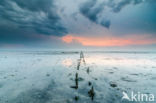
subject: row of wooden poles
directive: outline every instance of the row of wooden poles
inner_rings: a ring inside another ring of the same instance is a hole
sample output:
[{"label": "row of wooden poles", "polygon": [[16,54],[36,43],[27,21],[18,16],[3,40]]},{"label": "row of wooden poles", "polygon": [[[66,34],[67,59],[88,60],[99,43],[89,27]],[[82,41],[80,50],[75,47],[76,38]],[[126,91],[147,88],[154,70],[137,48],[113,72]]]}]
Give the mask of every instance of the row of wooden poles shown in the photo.
[{"label": "row of wooden poles", "polygon": [[[70,87],[76,90],[79,88],[79,81],[78,72],[80,69],[80,67],[82,63],[82,61],[85,66],[86,64],[83,52],[81,50],[80,55],[80,59],[78,59],[77,67],[77,71],[75,75],[75,85]],[[92,86],[90,90],[89,89],[88,94],[92,101],[94,100],[95,92],[94,91],[94,87]],[[73,98],[77,101],[80,99],[78,98],[80,97],[76,96]],[[89,71],[89,66],[86,71],[89,75],[90,69]],[[89,81],[88,84],[90,86],[93,84]]]}]

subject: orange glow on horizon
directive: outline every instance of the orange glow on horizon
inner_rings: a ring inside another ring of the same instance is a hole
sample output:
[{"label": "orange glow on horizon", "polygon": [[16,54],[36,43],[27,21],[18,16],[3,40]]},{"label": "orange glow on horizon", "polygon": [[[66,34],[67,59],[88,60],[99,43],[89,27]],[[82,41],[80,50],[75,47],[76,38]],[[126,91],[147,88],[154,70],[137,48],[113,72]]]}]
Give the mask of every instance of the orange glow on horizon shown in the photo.
[{"label": "orange glow on horizon", "polygon": [[71,43],[72,42],[74,38],[70,35],[65,35],[67,36],[62,37],[62,40],[67,43]]},{"label": "orange glow on horizon", "polygon": [[100,46],[98,47],[107,46],[119,46],[134,45],[143,45],[156,43],[156,39],[148,39],[150,38],[146,36],[148,35],[136,35],[120,38],[122,37],[100,37],[102,38],[98,37],[85,37],[77,36],[67,35],[65,36],[64,36],[61,38],[63,42],[64,41],[66,43],[72,43],[74,41],[79,43],[83,45],[84,46]]}]

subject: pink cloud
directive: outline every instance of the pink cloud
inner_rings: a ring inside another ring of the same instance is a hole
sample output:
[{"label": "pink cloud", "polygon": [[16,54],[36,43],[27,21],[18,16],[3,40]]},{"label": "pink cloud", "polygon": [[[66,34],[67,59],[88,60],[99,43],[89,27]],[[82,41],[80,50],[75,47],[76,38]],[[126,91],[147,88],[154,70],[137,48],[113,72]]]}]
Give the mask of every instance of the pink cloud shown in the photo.
[{"label": "pink cloud", "polygon": [[152,44],[156,44],[156,38],[152,38],[151,35],[131,35],[123,37],[107,36],[109,37],[89,37],[77,36],[68,35],[64,36],[60,39],[66,43],[68,43],[68,44],[73,42],[74,41],[75,41],[83,45],[84,46],[102,46],[100,47],[105,46],[120,46],[135,45],[143,45]]}]

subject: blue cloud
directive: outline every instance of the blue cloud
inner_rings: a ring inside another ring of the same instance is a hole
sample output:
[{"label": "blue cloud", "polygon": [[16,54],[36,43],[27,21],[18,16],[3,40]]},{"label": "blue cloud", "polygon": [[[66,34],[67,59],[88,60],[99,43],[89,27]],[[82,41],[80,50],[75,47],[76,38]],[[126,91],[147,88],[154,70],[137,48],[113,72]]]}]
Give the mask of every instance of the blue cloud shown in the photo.
[{"label": "blue cloud", "polygon": [[[15,1],[9,0],[1,0],[0,5],[0,19],[1,21],[5,21],[5,25],[4,24],[3,22],[0,22],[0,26],[4,26],[8,25],[16,26],[16,30],[22,31],[20,30],[29,31],[33,31],[39,34],[52,35],[61,36],[66,34],[67,32],[66,28],[61,24],[60,19],[59,15],[58,17],[56,6],[54,4],[53,0],[30,0],[29,2],[24,0],[13,0]],[[2,32],[0,32],[1,36],[2,34]],[[14,31],[13,29],[12,31]]]}]

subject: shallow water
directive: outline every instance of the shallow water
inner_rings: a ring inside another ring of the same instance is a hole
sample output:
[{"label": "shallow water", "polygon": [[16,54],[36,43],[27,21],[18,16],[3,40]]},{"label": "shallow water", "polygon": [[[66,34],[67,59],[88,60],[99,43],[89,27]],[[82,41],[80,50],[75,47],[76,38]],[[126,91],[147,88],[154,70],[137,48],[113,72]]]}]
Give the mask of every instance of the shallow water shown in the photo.
[{"label": "shallow water", "polygon": [[[96,52],[98,51],[90,52],[85,51],[83,54],[85,62],[81,60],[79,51],[27,51],[17,52],[1,51],[0,54],[0,103],[75,103],[76,100],[79,103],[130,103],[127,101],[121,101],[123,91],[129,94],[133,91],[137,93],[139,92],[143,93],[152,94],[156,95],[156,53],[154,52],[106,52]],[[95,96],[94,94],[93,101],[89,93],[88,93],[91,89],[93,85]],[[77,79],[78,86],[76,89],[71,87],[76,86],[76,77]],[[79,70],[77,69],[79,64]],[[143,101],[139,103],[144,103]]]}]

